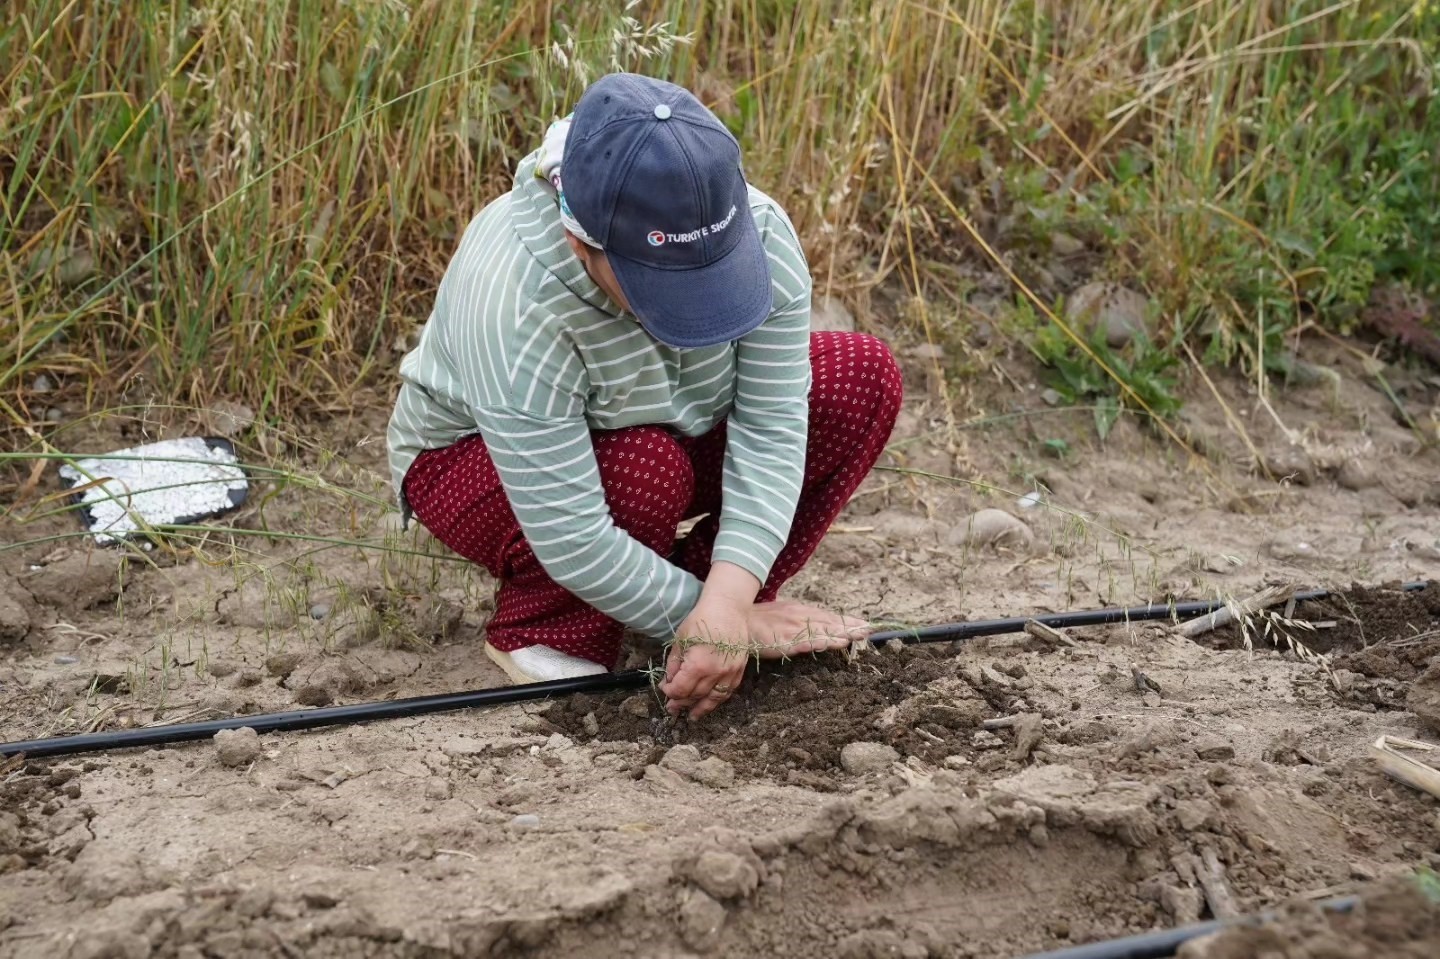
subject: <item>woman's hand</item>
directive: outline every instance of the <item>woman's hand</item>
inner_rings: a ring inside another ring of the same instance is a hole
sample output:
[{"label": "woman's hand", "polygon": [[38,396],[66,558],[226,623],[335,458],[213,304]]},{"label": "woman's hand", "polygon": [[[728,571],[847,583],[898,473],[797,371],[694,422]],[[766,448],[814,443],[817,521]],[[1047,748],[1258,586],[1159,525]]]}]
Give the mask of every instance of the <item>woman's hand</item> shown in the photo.
[{"label": "woman's hand", "polygon": [[747,664],[751,645],[747,612],[748,602],[738,603],[725,597],[702,594],[702,598],[678,630],[667,661],[666,680],[659,688],[667,697],[666,711],[675,716],[689,706],[689,717],[697,720],[728,699],[739,686]]},{"label": "woman's hand", "polygon": [[724,561],[714,563],[705,582],[700,599],[676,631],[667,662],[666,679],[659,688],[667,697],[666,709],[673,717],[688,707],[690,718],[697,720],[725,701],[740,684],[752,645],[748,615],[761,584],[755,576],[740,566]]},{"label": "woman's hand", "polygon": [[776,659],[822,651],[841,649],[869,635],[873,628],[863,620],[793,600],[777,600],[752,606],[749,615],[751,641],[756,646],[754,653],[762,659]]},{"label": "woman's hand", "polygon": [[788,599],[755,605],[760,582],[740,567],[723,562],[715,564],[698,603],[677,631],[667,662],[666,677],[659,690],[667,696],[666,710],[673,716],[688,708],[690,719],[700,719],[724,702],[739,688],[749,658],[773,659],[843,648],[869,634],[873,628],[864,621]]}]

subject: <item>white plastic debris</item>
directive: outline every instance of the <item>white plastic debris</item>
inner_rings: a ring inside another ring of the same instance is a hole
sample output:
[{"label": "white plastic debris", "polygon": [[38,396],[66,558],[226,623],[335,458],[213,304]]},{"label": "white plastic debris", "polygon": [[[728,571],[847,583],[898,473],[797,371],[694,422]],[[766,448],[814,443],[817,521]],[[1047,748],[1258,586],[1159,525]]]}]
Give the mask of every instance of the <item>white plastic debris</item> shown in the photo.
[{"label": "white plastic debris", "polygon": [[60,467],[61,480],[73,491],[86,527],[101,545],[117,542],[148,525],[185,525],[220,515],[244,504],[249,485],[230,442],[216,438],[193,437],[147,444],[77,461]]},{"label": "white plastic debris", "polygon": [[1022,509],[1027,509],[1032,508],[1040,504],[1042,497],[1038,491],[1031,491],[1018,498],[1017,505]]}]

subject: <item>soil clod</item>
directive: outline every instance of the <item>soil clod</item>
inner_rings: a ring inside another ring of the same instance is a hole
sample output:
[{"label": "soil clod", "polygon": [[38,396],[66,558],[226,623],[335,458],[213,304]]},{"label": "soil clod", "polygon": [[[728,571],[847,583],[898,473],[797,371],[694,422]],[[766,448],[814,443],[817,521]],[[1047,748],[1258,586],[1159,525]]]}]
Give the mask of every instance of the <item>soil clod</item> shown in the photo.
[{"label": "soil clod", "polygon": [[217,757],[223,765],[231,767],[245,766],[259,757],[261,750],[257,732],[252,727],[242,727],[232,730],[222,730],[216,733],[214,738]]}]

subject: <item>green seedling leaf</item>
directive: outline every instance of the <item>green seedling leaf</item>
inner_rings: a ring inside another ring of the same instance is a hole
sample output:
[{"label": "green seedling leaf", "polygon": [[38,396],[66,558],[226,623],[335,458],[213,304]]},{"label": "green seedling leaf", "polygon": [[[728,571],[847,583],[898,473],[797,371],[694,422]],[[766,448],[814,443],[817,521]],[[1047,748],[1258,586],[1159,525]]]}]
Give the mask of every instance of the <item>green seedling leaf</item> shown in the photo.
[{"label": "green seedling leaf", "polygon": [[1095,424],[1099,438],[1103,441],[1107,438],[1108,434],[1117,420],[1120,413],[1120,407],[1118,401],[1113,397],[1103,397],[1097,400],[1094,410]]}]

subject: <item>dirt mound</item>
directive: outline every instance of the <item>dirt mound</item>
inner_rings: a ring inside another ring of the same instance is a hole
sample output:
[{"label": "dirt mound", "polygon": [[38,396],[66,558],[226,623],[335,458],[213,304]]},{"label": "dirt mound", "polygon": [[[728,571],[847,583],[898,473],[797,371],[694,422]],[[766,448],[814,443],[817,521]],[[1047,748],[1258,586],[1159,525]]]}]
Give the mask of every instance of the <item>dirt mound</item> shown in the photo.
[{"label": "dirt mound", "polygon": [[1363,894],[1353,910],[1346,912],[1327,911],[1314,904],[1299,904],[1283,910],[1274,920],[1254,927],[1236,928],[1186,944],[1178,954],[1178,959],[1251,959],[1260,955],[1270,959],[1423,959],[1440,954],[1440,882],[1432,872],[1422,879],[1395,878]]},{"label": "dirt mound", "polygon": [[[738,774],[826,788],[843,772],[842,753],[851,743],[877,743],[894,749],[902,760],[911,756],[930,764],[964,765],[976,760],[981,752],[1003,748],[1004,740],[980,728],[984,719],[1026,707],[1016,686],[1025,686],[1023,667],[1011,667],[1019,676],[1007,677],[994,672],[993,683],[978,669],[965,670],[947,648],[907,647],[863,655],[852,663],[840,654],[826,654],[752,667],[740,692],[700,724],[670,719],[664,714],[662,697],[653,692],[573,697],[550,706],[543,715],[557,730],[585,743],[596,739],[653,744],[657,755],[666,747],[686,743],[734,765]],[[966,678],[967,672],[979,678],[979,689]]]}]

